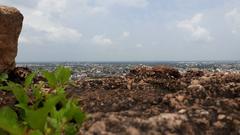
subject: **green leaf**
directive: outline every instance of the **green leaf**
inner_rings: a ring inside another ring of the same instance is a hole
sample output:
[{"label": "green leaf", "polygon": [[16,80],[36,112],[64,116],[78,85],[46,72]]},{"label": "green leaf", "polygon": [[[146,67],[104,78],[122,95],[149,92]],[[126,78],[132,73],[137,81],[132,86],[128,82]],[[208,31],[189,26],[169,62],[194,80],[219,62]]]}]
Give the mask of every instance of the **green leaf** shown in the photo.
[{"label": "green leaf", "polygon": [[16,112],[14,111],[9,107],[2,107],[4,108],[0,108],[0,128],[5,131],[11,134],[12,135],[22,135],[24,133],[24,129],[20,127],[20,125],[18,123],[17,118],[18,120]]},{"label": "green leaf", "polygon": [[34,73],[32,73],[26,77],[24,84],[25,88],[30,88],[28,87],[32,84],[33,78],[34,78],[36,74]]},{"label": "green leaf", "polygon": [[50,87],[54,89],[56,88],[58,83],[57,84],[57,80],[54,73],[46,71],[45,72],[44,70],[43,75],[47,80]]},{"label": "green leaf", "polygon": [[0,75],[0,83],[6,81],[8,79],[8,75],[4,73],[3,73],[1,74]]},{"label": "green leaf", "polygon": [[13,90],[8,86],[0,86],[0,90],[9,91]]},{"label": "green leaf", "polygon": [[42,135],[44,134],[40,131],[38,130],[34,130],[30,132],[30,135]]},{"label": "green leaf", "polygon": [[[47,71],[42,72],[43,75],[47,80],[49,87],[55,90],[55,93],[51,93],[45,94],[41,92],[42,87],[46,84],[32,84],[36,73],[33,73],[27,76],[24,83],[24,86],[11,82],[7,82],[7,86],[0,86],[0,90],[12,91],[14,95],[19,102],[16,106],[18,110],[18,118],[16,113],[12,109],[8,107],[0,111],[0,135],[10,134],[13,135],[21,135],[25,134],[32,135],[48,135],[52,134],[55,135],[59,135],[63,134],[72,135],[76,134],[80,125],[86,117],[79,107],[76,101],[72,99],[68,100],[66,97],[65,88],[69,83],[70,85],[71,69],[69,68],[64,68],[62,65],[61,67],[57,67],[55,71],[51,72]],[[29,105],[30,98],[27,92],[30,87],[32,91],[31,102],[32,105]],[[75,120],[78,124],[74,123],[71,123],[71,120]],[[18,124],[21,122],[22,126]],[[58,107],[59,104],[62,107]],[[4,116],[8,114],[10,116]],[[1,78],[6,78],[5,76]],[[18,123],[18,119],[20,120]]]},{"label": "green leaf", "polygon": [[11,82],[8,83],[9,89],[11,89],[14,95],[21,105],[22,104],[28,104],[29,99],[27,94],[25,90],[21,85]]},{"label": "green leaf", "polygon": [[[85,115],[76,104],[74,100],[72,99],[69,100],[65,99],[66,101],[63,100],[62,103],[63,104],[61,109],[59,110],[54,109],[51,113],[51,119],[49,120],[49,124],[56,129],[56,132],[59,133],[59,129],[62,129],[63,126],[65,134],[72,135],[76,134],[77,132],[78,127],[77,126],[81,124],[85,119]],[[78,124],[78,125],[74,123],[70,123],[71,120],[75,120]]]},{"label": "green leaf", "polygon": [[0,135],[8,135],[10,134],[0,128]]},{"label": "green leaf", "polygon": [[80,124],[84,121],[86,117],[85,113],[84,113],[81,111],[79,106],[77,106],[76,102],[72,99],[68,100],[68,101],[64,109],[65,112],[64,117],[69,121],[73,119],[79,124]]},{"label": "green leaf", "polygon": [[31,89],[33,89],[33,95],[35,98],[35,100],[38,100],[43,98],[43,94],[41,92],[41,87],[43,86],[39,85],[37,85]]},{"label": "green leaf", "polygon": [[65,89],[60,87],[56,89],[56,93],[62,95],[60,94],[65,94]]},{"label": "green leaf", "polygon": [[74,115],[74,119],[78,122],[76,123],[82,124],[86,118],[86,116],[84,112],[83,113],[80,109],[76,111]]},{"label": "green leaf", "polygon": [[[40,108],[36,110],[30,109],[26,107],[22,107],[22,109],[24,109],[26,115],[24,120],[28,123],[31,128],[35,129],[39,129],[40,131],[44,131],[44,127],[47,122],[48,113],[50,113],[55,106],[55,105],[64,97],[55,95],[51,97],[52,98],[47,99],[45,103],[44,102],[44,107]],[[20,105],[19,107],[21,107]],[[36,119],[37,117],[37,121]]]},{"label": "green leaf", "polygon": [[62,85],[66,84],[69,80],[71,76],[71,69],[70,68],[66,68],[62,66],[58,67],[57,68],[55,71],[55,75],[57,80],[60,85]]},{"label": "green leaf", "polygon": [[38,108],[40,103],[43,102],[44,97],[45,98],[42,92],[41,93],[41,89],[42,85],[38,84],[37,84],[33,87],[32,88],[34,99],[34,101],[33,108],[36,109]]},{"label": "green leaf", "polygon": [[74,110],[73,118],[75,119],[77,123],[81,124],[86,118],[86,115],[85,114],[77,104],[76,100],[75,103],[73,100],[72,105],[71,111],[72,110]]},{"label": "green leaf", "polygon": [[58,87],[64,87],[64,85],[66,85],[68,83],[71,76],[71,70],[70,68],[66,68],[62,66],[58,66],[60,67],[57,67],[55,71],[52,72],[46,71],[43,72],[43,75],[48,81],[49,86],[54,89]]},{"label": "green leaf", "polygon": [[69,124],[66,125],[65,130],[65,134],[68,135],[76,135],[78,131],[77,126],[74,124],[69,123]]},{"label": "green leaf", "polygon": [[39,130],[43,131],[47,118],[47,110],[46,110],[42,108],[41,109],[35,110],[28,110],[25,112],[26,114],[25,120],[29,125],[31,128],[36,129],[41,129]]},{"label": "green leaf", "polygon": [[59,125],[58,121],[54,118],[48,118],[48,122],[52,127],[56,129],[57,127],[58,129]]}]

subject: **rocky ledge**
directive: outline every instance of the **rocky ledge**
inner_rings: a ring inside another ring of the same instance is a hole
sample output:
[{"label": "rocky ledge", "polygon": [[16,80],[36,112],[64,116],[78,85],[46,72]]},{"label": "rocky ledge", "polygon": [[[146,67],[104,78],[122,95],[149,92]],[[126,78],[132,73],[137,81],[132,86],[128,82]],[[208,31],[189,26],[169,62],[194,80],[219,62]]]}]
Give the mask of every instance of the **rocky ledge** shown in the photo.
[{"label": "rocky ledge", "polygon": [[[69,94],[79,97],[83,110],[89,114],[89,119],[84,122],[83,126],[79,131],[79,135],[161,135],[159,134],[176,135],[240,135],[240,74],[229,72],[205,72],[196,70],[192,70],[182,73],[175,69],[170,67],[160,66],[155,67],[141,67],[133,69],[125,76],[101,78],[96,79],[90,78],[76,81],[77,87],[69,87],[67,90]],[[12,78],[16,79],[21,82],[27,74],[31,72],[26,69],[22,68],[17,68],[11,74]],[[16,100],[8,93],[0,92],[0,106],[8,104],[14,104]],[[44,78],[37,78],[41,80]]]},{"label": "rocky ledge", "polygon": [[206,72],[195,70],[190,70],[184,73],[180,73],[174,68],[162,66],[155,67],[142,67],[131,70],[129,74],[125,76],[94,79],[78,80],[79,89],[73,89],[69,88],[69,92],[73,92],[79,96],[83,109],[91,115],[90,119],[84,123],[84,126],[80,129],[80,133],[84,135],[157,135],[161,134],[180,135],[230,135],[235,135],[240,134],[240,74],[228,72]]}]

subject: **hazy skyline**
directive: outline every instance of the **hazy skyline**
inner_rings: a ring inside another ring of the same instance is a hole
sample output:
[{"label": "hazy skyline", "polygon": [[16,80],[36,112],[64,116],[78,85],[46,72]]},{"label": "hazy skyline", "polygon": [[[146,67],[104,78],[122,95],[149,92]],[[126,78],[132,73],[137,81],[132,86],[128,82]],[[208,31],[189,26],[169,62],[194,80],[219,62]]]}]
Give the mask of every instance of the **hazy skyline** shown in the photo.
[{"label": "hazy skyline", "polygon": [[176,61],[201,60],[240,60],[240,0],[142,0],[33,0],[1,0],[0,4],[18,8],[24,15],[24,23],[19,42],[19,49],[17,58],[17,62],[28,61],[167,61],[172,60]]}]

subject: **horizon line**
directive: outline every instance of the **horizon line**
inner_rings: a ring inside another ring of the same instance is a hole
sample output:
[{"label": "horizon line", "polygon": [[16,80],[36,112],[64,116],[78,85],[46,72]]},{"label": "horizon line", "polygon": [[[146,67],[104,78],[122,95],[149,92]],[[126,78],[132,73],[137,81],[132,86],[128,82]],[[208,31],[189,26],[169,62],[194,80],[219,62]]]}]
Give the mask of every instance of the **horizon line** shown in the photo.
[{"label": "horizon line", "polygon": [[115,60],[117,61],[16,61],[16,64],[27,63],[122,63],[120,62],[127,63],[139,63],[143,62],[145,63],[149,63],[156,62],[154,63],[170,62],[240,62],[240,60],[155,60],[157,61],[153,60],[147,60],[143,61],[145,60],[139,61],[141,60],[137,61],[121,61]]}]

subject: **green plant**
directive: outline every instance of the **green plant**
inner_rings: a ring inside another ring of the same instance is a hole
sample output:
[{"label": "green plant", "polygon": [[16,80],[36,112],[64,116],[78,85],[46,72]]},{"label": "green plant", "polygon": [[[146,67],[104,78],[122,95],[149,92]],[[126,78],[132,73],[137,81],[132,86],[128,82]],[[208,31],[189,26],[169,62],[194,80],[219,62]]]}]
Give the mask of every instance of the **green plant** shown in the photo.
[{"label": "green plant", "polygon": [[48,81],[49,86],[54,89],[59,88],[57,87],[63,88],[67,85],[65,84],[68,84],[71,76],[71,70],[70,68],[66,68],[62,66],[59,66],[59,68],[58,66],[54,72],[44,71],[43,70],[43,75]]},{"label": "green plant", "polygon": [[1,87],[2,83],[6,81],[8,77],[8,75],[4,73],[3,73],[1,74],[0,75],[0,85]]},{"label": "green plant", "polygon": [[7,86],[1,86],[0,90],[4,90],[12,92],[16,98],[19,103],[12,107],[8,106],[0,108],[0,134],[7,135],[7,134],[14,135],[63,135],[61,134],[70,135],[75,135],[82,123],[86,117],[84,113],[81,111],[77,101],[73,98],[67,99],[64,89],[68,82],[71,75],[71,70],[67,68],[62,67],[58,67],[55,71],[51,72],[45,71],[43,73],[47,80],[50,87],[55,90],[55,92],[46,94],[42,92],[42,88],[44,84],[33,84],[33,79],[36,75],[36,73],[32,73],[27,77],[23,86],[12,82],[7,82]]}]

